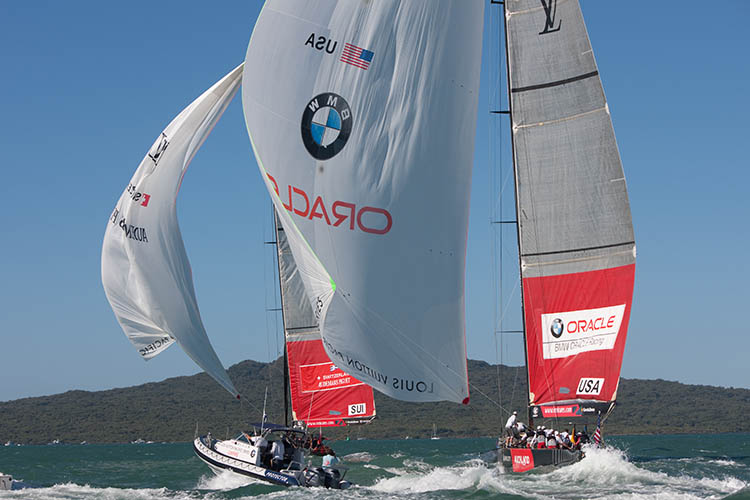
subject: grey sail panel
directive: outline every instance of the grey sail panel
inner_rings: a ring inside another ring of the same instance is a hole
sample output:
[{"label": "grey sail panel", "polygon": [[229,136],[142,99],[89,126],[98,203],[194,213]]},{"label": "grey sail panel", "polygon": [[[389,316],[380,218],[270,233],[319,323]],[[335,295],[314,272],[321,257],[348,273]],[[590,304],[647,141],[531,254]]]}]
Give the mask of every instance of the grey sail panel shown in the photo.
[{"label": "grey sail panel", "polygon": [[518,214],[523,277],[545,276],[595,270],[634,263],[634,237],[625,180],[609,112],[595,61],[578,2],[574,0],[510,0],[506,2],[507,16],[509,72],[517,182]]},{"label": "grey sail panel", "polygon": [[286,340],[290,342],[300,340],[307,340],[320,339],[320,333],[318,323],[309,301],[297,266],[292,254],[287,237],[281,224],[276,220],[276,237],[278,253],[279,273]]}]

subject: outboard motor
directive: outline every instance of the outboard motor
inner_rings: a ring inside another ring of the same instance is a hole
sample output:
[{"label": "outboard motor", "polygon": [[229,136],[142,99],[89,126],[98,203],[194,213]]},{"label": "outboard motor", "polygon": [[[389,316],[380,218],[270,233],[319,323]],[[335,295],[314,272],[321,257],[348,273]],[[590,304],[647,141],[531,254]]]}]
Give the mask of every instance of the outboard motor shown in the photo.
[{"label": "outboard motor", "polygon": [[338,488],[338,484],[340,480],[341,476],[340,472],[335,469],[325,469],[325,479],[324,483],[326,488]]},{"label": "outboard motor", "polygon": [[306,471],[305,476],[306,486],[324,486],[324,479],[326,475],[324,470],[320,467],[316,467],[314,468],[310,468]]}]

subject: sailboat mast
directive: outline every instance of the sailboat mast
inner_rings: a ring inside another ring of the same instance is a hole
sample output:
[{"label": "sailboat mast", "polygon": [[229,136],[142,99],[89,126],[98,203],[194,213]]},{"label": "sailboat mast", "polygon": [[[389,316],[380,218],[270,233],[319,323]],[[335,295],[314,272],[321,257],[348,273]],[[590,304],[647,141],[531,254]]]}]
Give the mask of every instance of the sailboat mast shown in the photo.
[{"label": "sailboat mast", "polygon": [[289,427],[289,379],[288,358],[286,338],[286,328],[284,310],[284,297],[281,280],[281,264],[279,256],[278,234],[279,228],[279,223],[276,211],[272,205],[273,214],[274,240],[276,243],[276,253],[275,258],[277,265],[277,275],[279,278],[279,285],[281,305],[282,329],[284,333],[283,352],[283,381],[284,403],[284,420],[285,426]]},{"label": "sailboat mast", "polygon": [[[517,169],[515,137],[513,131],[513,109],[511,95],[511,82],[508,37],[508,20],[505,2],[502,3],[506,66],[506,86],[507,92],[509,124],[511,139],[512,159],[515,195],[516,223],[519,264],[519,276],[522,276],[521,253],[520,218],[519,191]],[[526,392],[528,420],[529,427],[533,427],[533,422],[531,410],[531,402],[529,396],[530,384],[526,335],[526,327],[524,307],[524,299],[523,280],[521,277],[519,285],[520,289],[522,330],[524,350],[524,356],[526,361],[527,381],[527,388]]]}]

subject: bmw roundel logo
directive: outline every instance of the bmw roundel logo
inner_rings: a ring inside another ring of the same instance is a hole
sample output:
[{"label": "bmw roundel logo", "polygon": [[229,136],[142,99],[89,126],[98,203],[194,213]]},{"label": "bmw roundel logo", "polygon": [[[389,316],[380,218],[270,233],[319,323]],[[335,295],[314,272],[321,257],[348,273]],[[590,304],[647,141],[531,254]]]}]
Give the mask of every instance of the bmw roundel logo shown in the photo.
[{"label": "bmw roundel logo", "polygon": [[560,338],[562,335],[564,331],[564,324],[562,320],[558,318],[554,320],[553,321],[550,329],[552,334],[555,338]]},{"label": "bmw roundel logo", "polygon": [[349,139],[353,119],[350,107],[345,99],[339,95],[331,92],[317,95],[309,101],[303,113],[301,123],[301,133],[303,142],[310,155],[319,160],[327,160],[333,157],[341,151]]}]

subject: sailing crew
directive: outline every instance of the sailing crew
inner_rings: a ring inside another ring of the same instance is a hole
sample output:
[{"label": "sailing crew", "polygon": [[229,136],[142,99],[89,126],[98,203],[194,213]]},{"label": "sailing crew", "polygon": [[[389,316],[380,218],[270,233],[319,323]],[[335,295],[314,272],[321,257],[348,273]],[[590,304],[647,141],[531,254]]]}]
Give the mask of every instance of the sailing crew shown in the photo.
[{"label": "sailing crew", "polygon": [[539,427],[538,427],[533,438],[529,443],[529,447],[533,449],[535,448],[539,448],[540,444],[544,444],[544,436]]},{"label": "sailing crew", "polygon": [[568,429],[565,429],[561,434],[560,436],[562,441],[562,447],[569,450],[573,448],[573,442],[571,439],[571,437]]},{"label": "sailing crew", "polygon": [[518,437],[525,432],[526,432],[526,425],[522,422],[519,421],[515,423],[515,429],[514,434],[517,438]]},{"label": "sailing crew", "polygon": [[276,440],[272,442],[271,451],[271,468],[275,470],[281,470],[283,463],[284,455],[285,451],[283,442],[280,440]]},{"label": "sailing crew", "polygon": [[323,457],[322,462],[322,467],[334,467],[340,462],[335,453],[331,448],[327,448],[327,454]]},{"label": "sailing crew", "polygon": [[506,435],[505,446],[510,447],[512,442],[513,434],[513,427],[516,422],[517,418],[517,411],[514,411],[511,416],[507,420],[505,425]]},{"label": "sailing crew", "polygon": [[556,440],[554,431],[551,429],[547,429],[545,432],[547,441],[546,442],[546,448],[557,448],[557,440]]}]

